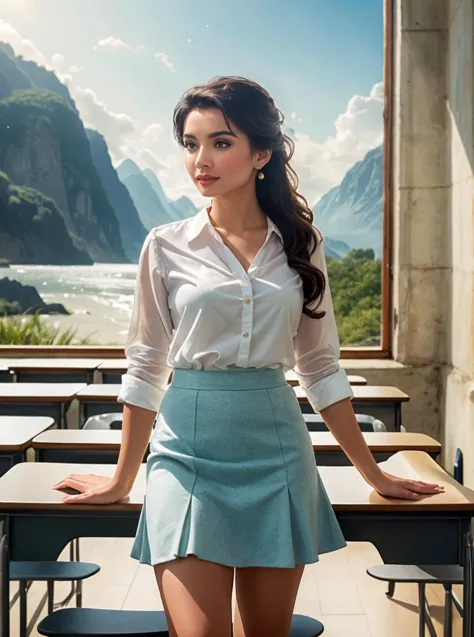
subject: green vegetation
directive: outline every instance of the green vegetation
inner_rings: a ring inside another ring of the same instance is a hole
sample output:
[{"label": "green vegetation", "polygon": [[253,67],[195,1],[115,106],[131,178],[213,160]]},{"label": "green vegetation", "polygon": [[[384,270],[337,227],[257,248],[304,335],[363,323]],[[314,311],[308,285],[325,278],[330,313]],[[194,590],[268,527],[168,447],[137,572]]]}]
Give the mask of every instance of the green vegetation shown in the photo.
[{"label": "green vegetation", "polygon": [[374,346],[380,344],[381,321],[381,261],[375,259],[374,251],[370,249],[353,249],[342,259],[338,261],[327,256],[328,274],[341,345],[346,347],[353,346]]},{"label": "green vegetation", "polygon": [[51,138],[59,140],[64,182],[68,184],[67,193],[70,210],[76,210],[76,197],[85,191],[89,192],[95,210],[99,210],[98,222],[107,235],[118,225],[114,212],[108,200],[103,187],[92,162],[90,147],[82,121],[77,114],[62,97],[48,90],[33,89],[29,90],[17,90],[10,96],[0,101],[0,129],[3,135],[0,150],[0,165],[5,163],[2,154],[11,145],[21,146],[29,136],[45,135],[48,130]]},{"label": "green vegetation", "polygon": [[[47,197],[33,188],[13,184],[10,179],[4,172],[0,171],[0,229],[12,238],[12,250],[18,241],[22,246],[21,258],[17,249],[14,253],[18,262],[27,263],[65,264],[72,263],[91,264],[92,260],[86,251],[80,251],[74,244],[71,236],[68,232],[64,220],[53,199]],[[0,262],[5,263],[10,259],[1,258]]]},{"label": "green vegetation", "polygon": [[[32,315],[0,316],[0,345],[90,345],[92,342],[89,337],[75,340],[77,329],[69,328],[63,331],[53,325],[49,325],[43,322],[39,313]],[[2,307],[0,305],[0,315],[2,311]]]}]

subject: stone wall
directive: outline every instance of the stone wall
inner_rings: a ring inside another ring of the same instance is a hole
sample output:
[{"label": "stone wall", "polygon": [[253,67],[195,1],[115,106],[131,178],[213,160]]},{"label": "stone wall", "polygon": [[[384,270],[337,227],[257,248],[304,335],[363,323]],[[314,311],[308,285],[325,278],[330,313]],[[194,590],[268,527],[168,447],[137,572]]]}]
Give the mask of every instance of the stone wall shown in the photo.
[{"label": "stone wall", "polygon": [[[428,432],[441,441],[444,448],[443,463],[450,471],[457,446],[463,450],[465,462],[465,483],[474,488],[474,286],[473,115],[474,111],[473,0],[396,0],[395,5],[393,180],[393,294],[394,314],[393,355],[400,367],[368,370],[367,378],[385,384],[389,380],[411,395],[411,402],[405,409],[407,430]],[[347,361],[348,371],[355,369],[351,361]]]},{"label": "stone wall", "polygon": [[446,334],[447,364],[443,367],[441,383],[443,391],[441,405],[442,422],[441,441],[445,449],[446,463],[451,463],[457,447],[461,448],[464,456],[466,485],[474,488],[474,196],[474,81],[474,0],[451,0],[448,16],[447,97],[447,120],[450,196],[450,227],[447,235],[448,251],[451,255],[449,312]]}]

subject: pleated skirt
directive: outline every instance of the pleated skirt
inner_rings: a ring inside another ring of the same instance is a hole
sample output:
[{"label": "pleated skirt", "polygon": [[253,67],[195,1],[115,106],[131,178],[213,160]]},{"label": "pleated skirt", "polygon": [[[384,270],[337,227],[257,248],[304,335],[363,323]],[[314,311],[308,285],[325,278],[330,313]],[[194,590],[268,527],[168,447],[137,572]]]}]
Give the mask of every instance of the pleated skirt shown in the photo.
[{"label": "pleated skirt", "polygon": [[276,369],[237,368],[218,370],[174,369],[172,381],[163,397],[150,444],[150,454],[147,461],[146,494],[131,555],[142,563],[153,565],[193,554],[202,559],[234,567],[260,566],[289,568],[318,561],[318,555],[343,548],[346,543],[317,469],[310,436],[293,389],[286,380],[282,367]]}]

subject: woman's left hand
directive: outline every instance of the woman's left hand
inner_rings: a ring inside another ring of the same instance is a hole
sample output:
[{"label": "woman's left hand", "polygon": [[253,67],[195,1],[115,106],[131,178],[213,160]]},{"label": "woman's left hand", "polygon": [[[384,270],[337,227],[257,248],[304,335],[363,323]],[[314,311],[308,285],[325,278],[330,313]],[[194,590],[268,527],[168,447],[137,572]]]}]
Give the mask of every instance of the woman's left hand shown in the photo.
[{"label": "woman's left hand", "polygon": [[444,487],[441,485],[419,481],[400,478],[387,473],[381,470],[379,477],[370,485],[381,495],[390,497],[413,500],[418,500],[424,495],[430,495],[444,492]]}]

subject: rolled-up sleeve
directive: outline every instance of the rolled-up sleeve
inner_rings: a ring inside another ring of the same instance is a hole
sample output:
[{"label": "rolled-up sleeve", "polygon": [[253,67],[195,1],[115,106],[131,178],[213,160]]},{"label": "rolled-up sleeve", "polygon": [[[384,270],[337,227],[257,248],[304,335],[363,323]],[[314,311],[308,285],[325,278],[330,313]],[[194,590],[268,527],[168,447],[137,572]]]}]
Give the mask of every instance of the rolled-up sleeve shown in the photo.
[{"label": "rolled-up sleeve", "polygon": [[297,333],[293,339],[296,363],[294,370],[300,385],[304,390],[313,409],[318,412],[341,400],[354,397],[346,372],[339,366],[340,345],[327,273],[327,268],[324,253],[323,237],[319,234],[319,243],[311,258],[311,262],[323,272],[326,279],[326,289],[318,311],[325,311],[325,316],[320,319],[313,319],[306,315],[302,314]]},{"label": "rolled-up sleeve", "polygon": [[159,241],[152,230],[145,240],[140,254],[134,299],[130,324],[125,346],[125,353],[127,360],[127,371],[122,377],[121,387],[117,400],[122,403],[127,403],[158,412],[163,395],[166,389],[171,368],[166,364],[173,330],[172,321],[168,305],[168,295],[164,278],[164,266]]}]

